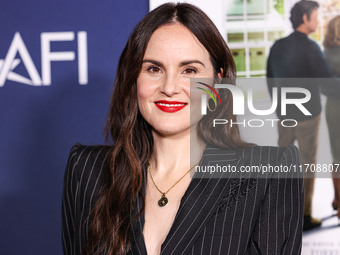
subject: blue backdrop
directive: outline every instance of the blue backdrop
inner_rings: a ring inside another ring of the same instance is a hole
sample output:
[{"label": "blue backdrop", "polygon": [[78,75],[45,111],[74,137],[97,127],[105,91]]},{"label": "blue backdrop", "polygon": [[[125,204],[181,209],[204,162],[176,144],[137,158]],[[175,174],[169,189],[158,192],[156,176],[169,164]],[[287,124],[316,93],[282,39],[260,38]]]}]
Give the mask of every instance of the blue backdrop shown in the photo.
[{"label": "blue backdrop", "polygon": [[61,0],[50,1],[42,0],[29,1],[23,0],[1,1],[0,8],[0,156],[0,254],[12,255],[62,254],[61,239],[61,201],[63,177],[69,150],[74,143],[97,144],[104,142],[104,125],[110,99],[118,58],[132,29],[148,11],[148,0],[132,0],[119,1],[105,0],[97,2],[75,0],[71,1]]}]

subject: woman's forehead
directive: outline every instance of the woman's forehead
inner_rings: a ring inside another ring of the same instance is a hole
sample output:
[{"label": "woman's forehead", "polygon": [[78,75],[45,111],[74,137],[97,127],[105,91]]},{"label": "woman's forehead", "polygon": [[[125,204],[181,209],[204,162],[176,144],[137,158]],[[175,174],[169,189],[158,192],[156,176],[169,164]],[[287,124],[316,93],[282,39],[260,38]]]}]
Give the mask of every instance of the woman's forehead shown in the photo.
[{"label": "woman's forehead", "polygon": [[170,24],[164,25],[155,30],[150,39],[147,46],[144,58],[153,57],[157,57],[186,58],[190,57],[205,58],[209,58],[209,53],[192,32],[187,28],[183,25],[179,23],[172,23]]}]

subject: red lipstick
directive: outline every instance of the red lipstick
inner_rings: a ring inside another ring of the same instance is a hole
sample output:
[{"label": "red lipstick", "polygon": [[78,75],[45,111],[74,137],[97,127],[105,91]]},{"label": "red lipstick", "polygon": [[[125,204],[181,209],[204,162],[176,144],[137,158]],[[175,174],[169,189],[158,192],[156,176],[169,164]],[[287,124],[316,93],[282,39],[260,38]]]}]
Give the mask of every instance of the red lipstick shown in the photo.
[{"label": "red lipstick", "polygon": [[177,101],[172,101],[162,100],[158,100],[160,101],[156,101],[155,104],[159,109],[165,112],[172,113],[176,112],[184,108],[187,104],[188,103]]}]

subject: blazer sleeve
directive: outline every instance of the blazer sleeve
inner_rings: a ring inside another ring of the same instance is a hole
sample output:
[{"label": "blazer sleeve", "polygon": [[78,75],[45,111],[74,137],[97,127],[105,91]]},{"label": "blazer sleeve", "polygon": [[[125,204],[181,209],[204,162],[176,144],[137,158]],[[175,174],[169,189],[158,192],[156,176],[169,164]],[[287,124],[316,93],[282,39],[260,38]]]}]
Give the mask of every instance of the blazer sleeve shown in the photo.
[{"label": "blazer sleeve", "polygon": [[[303,179],[301,173],[293,174],[289,173],[282,173],[269,179],[267,187],[262,204],[259,218],[252,235],[250,246],[250,254],[301,254],[302,236],[303,212]],[[293,145],[285,148],[278,163],[286,167],[292,171],[295,166],[297,170],[300,163],[300,157],[298,149]]]},{"label": "blazer sleeve", "polygon": [[76,221],[77,203],[79,194],[78,190],[79,184],[79,175],[76,170],[78,162],[78,151],[81,144],[77,144],[72,147],[70,152],[64,178],[63,192],[62,199],[62,242],[64,254],[67,255],[76,254],[75,249],[75,237]]}]

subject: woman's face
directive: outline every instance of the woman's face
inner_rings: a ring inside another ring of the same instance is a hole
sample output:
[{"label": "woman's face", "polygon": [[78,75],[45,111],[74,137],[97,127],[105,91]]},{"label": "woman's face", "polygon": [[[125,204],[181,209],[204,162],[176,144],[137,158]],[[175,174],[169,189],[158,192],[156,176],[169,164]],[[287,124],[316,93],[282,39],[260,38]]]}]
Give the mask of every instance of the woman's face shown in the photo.
[{"label": "woman's face", "polygon": [[200,107],[200,104],[191,105],[190,98],[190,78],[209,78],[214,77],[214,70],[208,52],[191,31],[179,23],[172,23],[174,24],[165,25],[157,29],[152,35],[147,46],[143,60],[141,71],[137,79],[137,93],[139,110],[144,118],[153,128],[157,132],[162,135],[172,135],[191,131],[190,127],[199,121],[190,121],[190,107]]}]

